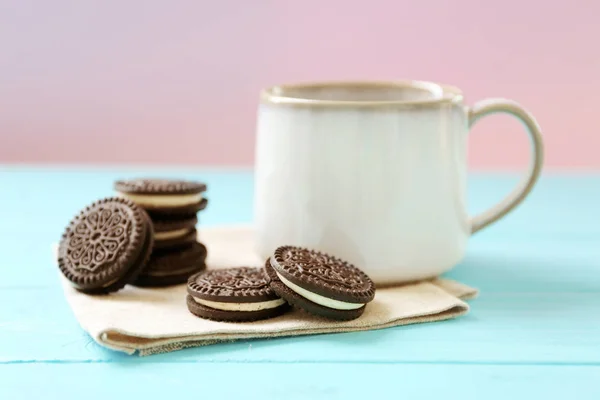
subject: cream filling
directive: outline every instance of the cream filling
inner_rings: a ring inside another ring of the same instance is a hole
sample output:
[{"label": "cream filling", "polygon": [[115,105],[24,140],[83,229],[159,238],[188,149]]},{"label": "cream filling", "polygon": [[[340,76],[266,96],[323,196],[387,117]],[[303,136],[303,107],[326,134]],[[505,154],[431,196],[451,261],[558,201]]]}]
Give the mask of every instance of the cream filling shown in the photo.
[{"label": "cream filling", "polygon": [[[303,288],[291,282],[285,278],[274,268],[274,270],[281,281],[283,283],[290,289],[301,296],[315,303],[329,308],[341,310],[351,310],[358,309],[365,305],[364,303],[350,303],[328,298],[324,296],[314,293]],[[272,263],[277,263],[271,257]]]},{"label": "cream filling", "polygon": [[129,199],[143,207],[174,207],[191,205],[199,203],[202,199],[202,194],[190,194],[178,195],[168,194],[162,195],[136,194],[119,192],[120,195]]},{"label": "cream filling", "polygon": [[275,308],[285,303],[285,300],[281,299],[276,299],[262,302],[246,303],[231,303],[211,301],[202,299],[192,296],[193,299],[198,303],[215,309],[229,311],[241,311],[243,312],[256,311]]},{"label": "cream filling", "polygon": [[183,229],[161,232],[155,232],[154,235],[154,239],[159,241],[162,240],[168,240],[177,238],[185,236],[186,234],[190,232],[190,229],[183,228]]}]

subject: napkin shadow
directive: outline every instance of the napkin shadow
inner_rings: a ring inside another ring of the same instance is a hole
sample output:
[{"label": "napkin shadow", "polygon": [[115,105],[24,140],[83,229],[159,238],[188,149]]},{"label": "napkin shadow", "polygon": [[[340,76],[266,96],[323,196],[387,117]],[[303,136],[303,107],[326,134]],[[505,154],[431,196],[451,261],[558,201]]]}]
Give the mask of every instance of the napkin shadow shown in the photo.
[{"label": "napkin shadow", "polygon": [[246,338],[242,340],[219,341],[217,346],[211,345],[188,347],[166,353],[153,354],[152,357],[139,357],[133,358],[140,361],[159,362],[164,359],[170,362],[187,360],[192,359],[196,361],[204,359],[213,361],[223,359],[243,362],[250,359],[254,359],[259,353],[261,360],[276,361],[284,357],[289,363],[288,355],[279,357],[281,346],[288,345],[292,340],[296,348],[305,346],[305,350],[299,352],[298,361],[315,358],[314,353],[310,349],[322,349],[324,345],[334,346],[336,350],[331,354],[339,354],[340,348],[347,348],[347,352],[355,352],[357,348],[365,348],[379,342],[390,342],[389,336],[394,334],[391,327],[373,330],[348,332],[333,332],[313,333],[305,335],[258,338]]}]

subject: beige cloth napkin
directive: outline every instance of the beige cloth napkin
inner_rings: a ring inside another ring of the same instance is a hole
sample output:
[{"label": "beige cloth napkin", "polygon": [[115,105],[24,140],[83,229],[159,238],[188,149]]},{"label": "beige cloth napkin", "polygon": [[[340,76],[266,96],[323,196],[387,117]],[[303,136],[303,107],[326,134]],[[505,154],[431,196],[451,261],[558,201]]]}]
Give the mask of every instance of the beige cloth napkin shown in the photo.
[{"label": "beige cloth napkin", "polygon": [[[232,340],[344,332],[377,329],[409,324],[443,320],[453,318],[467,313],[470,307],[463,301],[477,296],[477,290],[451,280],[439,279],[392,288],[377,289],[375,300],[368,304],[362,317],[352,321],[338,322],[317,318],[295,310],[273,319],[248,323],[231,323],[210,321],[195,317],[186,309],[186,285],[157,289],[146,289],[129,286],[124,289],[108,296],[90,296],[77,292],[63,279],[63,287],[66,298],[80,325],[96,342],[105,347],[130,354],[149,355]],[[209,250],[207,268],[220,268],[243,265],[260,266],[265,263],[253,253],[253,233],[251,228],[246,226],[226,226],[200,229],[199,240],[206,244]],[[53,251],[56,258],[56,244]]]}]

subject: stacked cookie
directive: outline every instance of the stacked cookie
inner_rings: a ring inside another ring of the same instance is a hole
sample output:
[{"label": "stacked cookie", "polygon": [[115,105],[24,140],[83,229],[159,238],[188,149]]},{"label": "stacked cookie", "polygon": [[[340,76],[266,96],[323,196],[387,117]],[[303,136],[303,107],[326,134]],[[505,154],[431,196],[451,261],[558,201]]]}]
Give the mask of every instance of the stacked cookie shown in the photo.
[{"label": "stacked cookie", "polygon": [[147,264],[151,254],[154,241],[152,224],[146,212],[130,200],[113,197],[99,200],[89,205],[74,217],[64,231],[58,248],[58,265],[63,275],[79,291],[90,294],[105,294],[117,291],[129,283],[135,281]]},{"label": "stacked cookie", "polygon": [[153,228],[153,249],[152,254],[146,266],[132,283],[137,286],[164,286],[185,283],[189,276],[204,269],[207,250],[203,244],[197,241],[197,235],[196,226],[198,222],[197,213],[205,208],[208,201],[203,196],[207,186],[203,183],[179,180],[145,179],[123,180],[115,182],[114,187],[119,196],[130,200],[139,206],[149,215]]},{"label": "stacked cookie", "polygon": [[375,286],[369,277],[354,265],[327,254],[303,248],[291,246],[283,246],[276,249],[272,257],[267,260],[264,268],[256,268],[242,267],[200,272],[190,277],[188,281],[187,305],[190,312],[198,317],[221,321],[252,321],[274,317],[282,314],[292,306],[313,315],[329,319],[345,321],[356,319],[362,315],[368,302],[374,300]]}]

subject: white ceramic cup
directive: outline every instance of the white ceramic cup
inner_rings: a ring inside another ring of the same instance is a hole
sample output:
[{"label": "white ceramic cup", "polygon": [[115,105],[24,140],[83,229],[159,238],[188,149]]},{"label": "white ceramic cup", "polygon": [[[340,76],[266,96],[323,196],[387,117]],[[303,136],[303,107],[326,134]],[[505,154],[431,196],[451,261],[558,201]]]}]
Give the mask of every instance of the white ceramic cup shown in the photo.
[{"label": "white ceramic cup", "polygon": [[[255,179],[255,222],[258,253],[267,259],[279,245],[298,245],[329,253],[359,266],[379,285],[405,282],[434,277],[450,269],[464,257],[469,236],[502,217],[523,200],[538,179],[543,161],[543,147],[539,128],[533,117],[515,102],[503,99],[486,99],[470,107],[465,105],[460,90],[450,86],[418,81],[393,82],[332,82],[271,87],[261,93],[256,144]],[[467,145],[469,128],[483,116],[499,112],[509,114],[522,121],[531,140],[532,163],[521,184],[501,202],[483,214],[473,217],[468,216],[466,198],[467,176]]]}]

